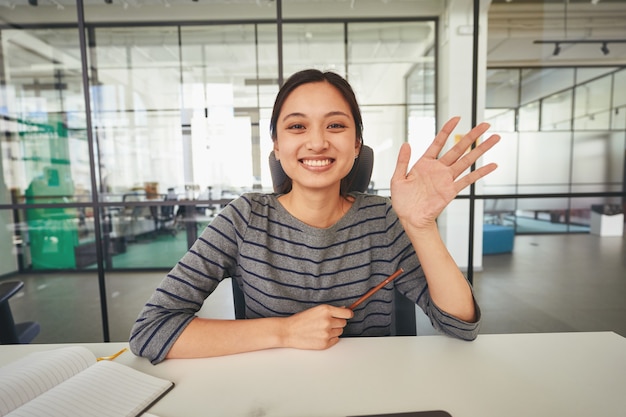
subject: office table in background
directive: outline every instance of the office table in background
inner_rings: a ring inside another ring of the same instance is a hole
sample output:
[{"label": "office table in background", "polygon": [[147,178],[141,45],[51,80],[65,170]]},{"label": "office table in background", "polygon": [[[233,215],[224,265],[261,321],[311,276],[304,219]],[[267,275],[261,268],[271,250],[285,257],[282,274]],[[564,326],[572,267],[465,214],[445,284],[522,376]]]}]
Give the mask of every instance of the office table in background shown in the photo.
[{"label": "office table in background", "polygon": [[[177,386],[148,411],[158,417],[237,416],[333,417],[429,410],[445,410],[455,417],[577,417],[626,417],[626,338],[611,332],[588,333],[565,333],[481,335],[473,342],[464,342],[444,336],[361,338],[344,339],[331,349],[320,351],[276,349],[216,358],[184,360],[167,360],[155,366],[129,352],[120,356],[117,361],[147,373],[174,381]],[[34,351],[65,346],[66,345],[0,345],[0,366]],[[128,344],[122,343],[83,344],[99,356],[112,354]]]}]

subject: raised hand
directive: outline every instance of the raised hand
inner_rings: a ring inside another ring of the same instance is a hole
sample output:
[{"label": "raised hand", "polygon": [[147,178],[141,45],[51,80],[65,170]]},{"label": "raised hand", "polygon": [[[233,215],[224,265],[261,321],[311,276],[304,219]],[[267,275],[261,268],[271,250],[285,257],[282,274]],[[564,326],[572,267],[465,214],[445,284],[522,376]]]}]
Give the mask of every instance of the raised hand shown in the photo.
[{"label": "raised hand", "polygon": [[494,134],[468,153],[467,150],[483,133],[487,131],[490,125],[486,123],[482,123],[476,126],[449,150],[439,157],[439,155],[450,135],[461,118],[456,117],[449,120],[437,135],[422,157],[408,170],[411,153],[410,145],[406,142],[400,149],[396,167],[391,180],[391,197],[393,207],[403,224],[417,229],[430,227],[435,224],[436,219],[443,210],[458,194],[463,189],[497,168],[496,163],[490,163],[464,175],[462,175],[475,161],[499,141],[500,136]]}]

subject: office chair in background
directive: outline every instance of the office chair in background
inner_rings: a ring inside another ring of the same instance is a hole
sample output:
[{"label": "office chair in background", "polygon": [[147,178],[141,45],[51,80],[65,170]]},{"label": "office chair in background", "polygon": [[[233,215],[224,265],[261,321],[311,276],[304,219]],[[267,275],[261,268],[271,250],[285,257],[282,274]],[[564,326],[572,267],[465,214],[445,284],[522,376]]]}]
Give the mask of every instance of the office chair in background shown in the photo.
[{"label": "office chair in background", "polygon": [[13,317],[9,303],[9,299],[19,292],[24,285],[23,281],[9,281],[0,283],[0,344],[26,344],[31,342],[40,332],[40,325],[36,322],[27,322],[15,323]]},{"label": "office chair in background", "polygon": [[[393,335],[402,336],[416,335],[416,323],[415,304],[402,295],[396,290],[394,290],[394,313],[392,328]],[[369,146],[363,145],[358,160],[354,165],[348,176],[350,186],[348,192],[354,191],[365,192],[369,187],[373,169],[374,155],[373,150]],[[269,162],[274,191],[278,193],[287,177],[280,163],[275,157],[273,150],[269,157]],[[245,318],[245,302],[243,292],[235,280],[232,280],[233,294],[235,309],[235,317],[239,319]]]}]

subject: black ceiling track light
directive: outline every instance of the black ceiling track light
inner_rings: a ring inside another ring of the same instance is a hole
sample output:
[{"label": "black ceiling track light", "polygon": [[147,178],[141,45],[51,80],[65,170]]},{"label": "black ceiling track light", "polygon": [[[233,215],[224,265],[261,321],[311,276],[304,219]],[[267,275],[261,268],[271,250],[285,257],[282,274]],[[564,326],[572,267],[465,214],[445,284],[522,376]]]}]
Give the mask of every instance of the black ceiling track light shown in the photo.
[{"label": "black ceiling track light", "polygon": [[606,42],[602,44],[601,51],[602,51],[604,55],[608,55],[610,52],[610,51]]},{"label": "black ceiling track light", "polygon": [[610,52],[608,45],[610,43],[626,43],[626,39],[582,39],[580,40],[536,40],[532,43],[537,44],[554,44],[553,56],[558,56],[560,53],[562,44],[601,44],[600,50],[604,55],[608,55]]},{"label": "black ceiling track light", "polygon": [[38,6],[38,0],[28,0],[29,5],[34,6]]}]

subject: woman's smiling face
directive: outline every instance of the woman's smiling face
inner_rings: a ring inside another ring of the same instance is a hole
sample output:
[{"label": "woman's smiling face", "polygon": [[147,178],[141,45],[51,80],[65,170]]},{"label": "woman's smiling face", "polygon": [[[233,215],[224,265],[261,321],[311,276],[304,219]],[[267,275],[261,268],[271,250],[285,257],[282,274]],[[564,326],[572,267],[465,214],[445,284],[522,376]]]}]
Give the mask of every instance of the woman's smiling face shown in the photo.
[{"label": "woman's smiling face", "polygon": [[339,91],[327,82],[315,82],[302,85],[293,90],[285,100],[278,117],[274,145],[275,157],[279,159],[285,172],[292,180],[294,187],[314,188],[318,189],[339,187],[339,183],[350,171],[359,152],[360,142],[357,138],[355,124],[350,107]]}]

